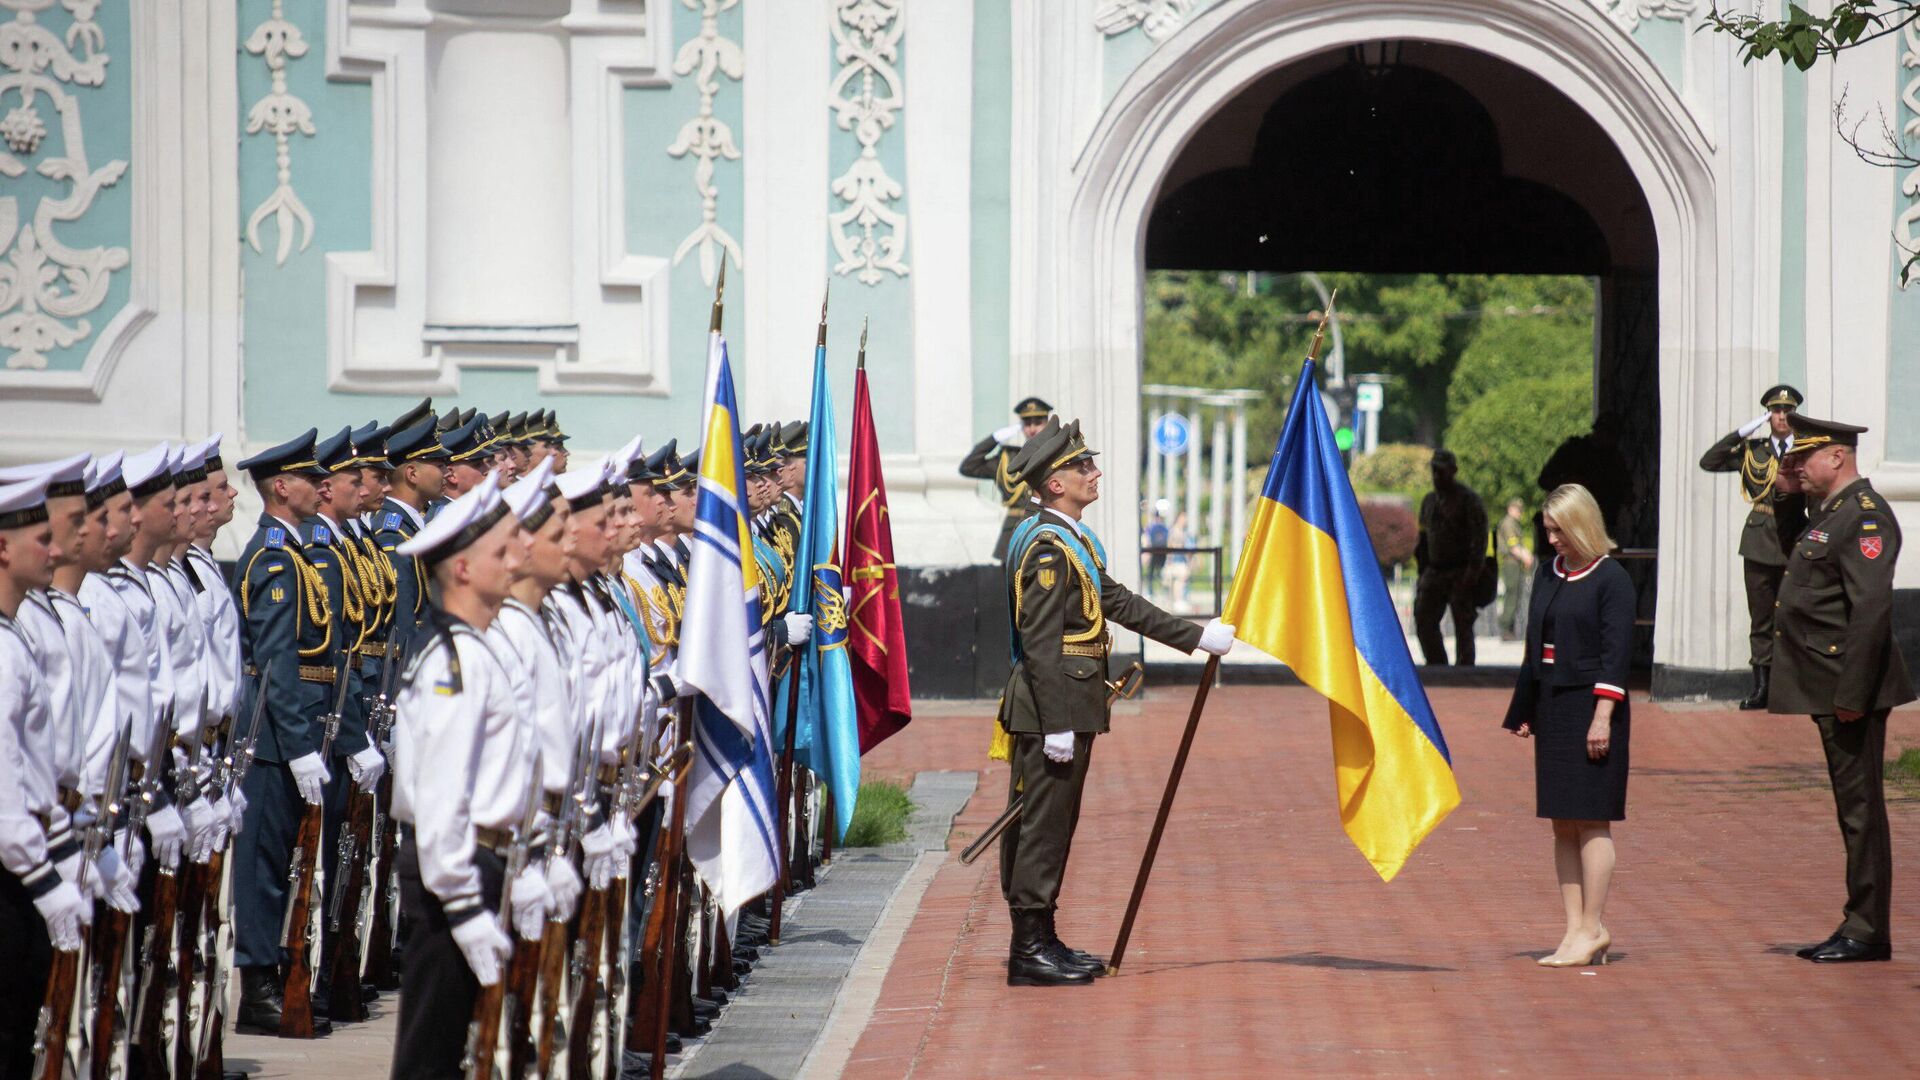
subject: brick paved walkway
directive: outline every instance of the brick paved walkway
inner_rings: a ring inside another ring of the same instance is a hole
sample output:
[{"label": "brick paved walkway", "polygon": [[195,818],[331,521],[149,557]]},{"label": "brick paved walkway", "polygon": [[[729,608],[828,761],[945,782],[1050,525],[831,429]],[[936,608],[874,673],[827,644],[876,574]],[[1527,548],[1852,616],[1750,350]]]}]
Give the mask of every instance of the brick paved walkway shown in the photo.
[{"label": "brick paved walkway", "polygon": [[[1003,979],[1009,926],[993,854],[966,868],[953,856],[928,888],[844,1075],[855,1078],[1015,1076],[1274,1076],[1302,1074],[1841,1076],[1920,1076],[1912,1018],[1920,1013],[1920,887],[1911,876],[1920,802],[1894,794],[1896,961],[1825,969],[1785,955],[1839,922],[1842,856],[1817,738],[1809,720],[1637,704],[1629,820],[1616,830],[1621,864],[1608,917],[1616,958],[1608,968],[1548,972],[1530,962],[1557,943],[1562,929],[1546,825],[1533,817],[1530,747],[1497,729],[1507,695],[1487,690],[1435,690],[1433,700],[1450,740],[1465,799],[1392,885],[1382,884],[1337,827],[1325,706],[1307,690],[1229,687],[1214,693],[1122,974],[1089,988],[1009,989]],[[1068,942],[1103,954],[1110,948],[1192,691],[1168,687],[1116,718],[1116,735],[1100,740],[1059,919]],[[868,775],[983,766],[988,720],[932,711],[868,757]],[[955,853],[1004,806],[1005,766],[994,762],[954,829]],[[1920,712],[1894,717],[1888,753],[1920,743]]]}]

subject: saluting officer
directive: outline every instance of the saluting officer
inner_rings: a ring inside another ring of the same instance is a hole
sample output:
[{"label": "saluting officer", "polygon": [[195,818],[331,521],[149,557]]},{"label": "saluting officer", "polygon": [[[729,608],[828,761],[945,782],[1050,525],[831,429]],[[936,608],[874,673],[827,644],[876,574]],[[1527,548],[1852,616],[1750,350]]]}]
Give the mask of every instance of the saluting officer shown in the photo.
[{"label": "saluting officer", "polygon": [[1085,508],[1098,498],[1100,473],[1075,421],[1064,428],[1053,418],[1020,450],[1011,474],[1037,494],[1041,509],[1010,538],[1007,566],[1015,661],[1002,698],[999,722],[1012,737],[1010,802],[1024,793],[1024,811],[1002,836],[1002,887],[1014,919],[1008,985],[1055,985],[1087,982],[1105,969],[1104,961],[1065,946],[1055,934],[1054,915],[1075,827],[1094,736],[1109,728],[1107,668],[1112,646],[1111,621],[1186,653],[1198,649],[1224,656],[1232,646],[1233,628],[1216,618],[1204,629],[1166,613],[1113,579],[1099,538],[1080,520]]},{"label": "saluting officer", "polygon": [[403,987],[391,1075],[398,1079],[459,1077],[478,988],[500,981],[513,946],[502,925],[509,918],[537,938],[551,901],[541,861],[530,859],[512,885],[512,911],[498,912],[506,861],[539,756],[532,720],[521,716],[507,670],[485,636],[523,565],[527,541],[496,485],[483,483],[447,506],[398,552],[425,567],[437,590],[397,703],[394,817],[407,825],[397,860],[403,910],[412,929],[403,956]]},{"label": "saluting officer", "polygon": [[[314,430],[236,464],[250,475],[264,503],[257,529],[236,564],[235,589],[241,608],[247,699],[264,692],[264,711],[255,749],[255,761],[242,786],[249,809],[233,849],[234,961],[243,976],[238,1031],[278,1035],[282,1011],[282,924],[288,898],[288,871],[304,805],[322,805],[330,773],[320,753],[324,728],[315,722],[330,709],[338,667],[334,598],[302,547],[299,523],[315,514],[321,502],[317,483],[329,475],[316,459]],[[324,1017],[314,1018],[316,1035],[331,1030]]]},{"label": "saluting officer", "polygon": [[1053,412],[1053,407],[1039,397],[1029,396],[1013,407],[1017,422],[995,431],[974,446],[960,465],[960,474],[970,478],[992,481],[1006,513],[993,553],[994,561],[1005,560],[1013,531],[1034,512],[1030,487],[1021,480],[1012,466],[1014,458],[1024,441],[1032,439],[1047,423]]},{"label": "saluting officer", "polygon": [[1805,399],[1793,386],[1782,384],[1770,388],[1760,399],[1764,412],[1710,447],[1700,458],[1700,468],[1711,473],[1739,472],[1744,496],[1750,507],[1739,540],[1750,619],[1750,662],[1753,688],[1739,707],[1745,710],[1767,709],[1774,636],[1775,603],[1790,550],[1807,523],[1806,503],[1801,493],[1784,491],[1778,481],[1783,459],[1795,442],[1790,419]]},{"label": "saluting officer", "polygon": [[1771,713],[1811,715],[1819,728],[1846,851],[1847,900],[1841,925],[1826,941],[1798,951],[1801,957],[1824,963],[1890,960],[1890,901],[1892,860],[1883,782],[1887,714],[1892,708],[1916,699],[1907,669],[1893,638],[1891,600],[1902,533],[1889,505],[1857,471],[1857,441],[1866,428],[1794,414],[1790,415],[1794,442],[1784,452],[1810,502],[1816,505],[1815,521],[1794,547],[1784,568],[1774,621],[1773,677],[1768,702]]}]

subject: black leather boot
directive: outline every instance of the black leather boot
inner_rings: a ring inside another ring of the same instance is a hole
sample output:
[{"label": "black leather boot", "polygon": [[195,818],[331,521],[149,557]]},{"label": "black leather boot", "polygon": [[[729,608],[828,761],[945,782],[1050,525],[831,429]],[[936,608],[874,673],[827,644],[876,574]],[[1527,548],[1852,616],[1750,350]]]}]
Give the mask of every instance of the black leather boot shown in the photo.
[{"label": "black leather boot", "polygon": [[236,1031],[242,1034],[265,1035],[278,1035],[282,1019],[282,995],[279,974],[273,966],[241,967],[242,989],[236,1020]]},{"label": "black leather boot", "polygon": [[1748,698],[1739,703],[1739,709],[1747,711],[1765,710],[1768,706],[1770,679],[1770,665],[1762,664],[1752,665],[1753,679],[1752,690]]},{"label": "black leather boot", "polygon": [[1045,913],[1045,925],[1048,938],[1064,955],[1067,966],[1085,971],[1097,978],[1106,976],[1107,966],[1105,962],[1087,952],[1066,946],[1057,935],[1055,924],[1055,912],[1051,909]]},{"label": "black leather boot", "polygon": [[1013,929],[1008,968],[1007,985],[1014,986],[1090,985],[1094,977],[1089,971],[1074,966],[1062,947],[1052,940],[1047,930],[1047,911],[1013,910]]}]

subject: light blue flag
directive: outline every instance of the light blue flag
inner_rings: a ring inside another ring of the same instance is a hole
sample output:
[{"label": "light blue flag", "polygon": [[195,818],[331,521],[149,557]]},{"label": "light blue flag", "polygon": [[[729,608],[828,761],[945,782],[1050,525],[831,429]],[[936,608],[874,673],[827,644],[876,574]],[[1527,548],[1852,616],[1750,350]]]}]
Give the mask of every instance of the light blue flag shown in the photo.
[{"label": "light blue flag", "polygon": [[823,780],[832,795],[837,839],[843,839],[852,817],[860,783],[860,751],[858,719],[846,642],[849,620],[841,579],[836,437],[824,346],[816,348],[809,433],[806,486],[790,610],[814,616],[813,634],[798,656],[801,666],[801,719],[796,731],[796,754]]}]

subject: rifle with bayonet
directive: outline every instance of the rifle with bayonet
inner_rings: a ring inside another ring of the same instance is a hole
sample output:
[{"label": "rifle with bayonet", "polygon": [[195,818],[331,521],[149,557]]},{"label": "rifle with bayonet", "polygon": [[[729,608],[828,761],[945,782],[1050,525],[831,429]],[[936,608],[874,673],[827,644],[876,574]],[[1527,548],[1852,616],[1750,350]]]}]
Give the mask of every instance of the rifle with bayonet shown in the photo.
[{"label": "rifle with bayonet", "polygon": [[[282,1018],[279,1034],[282,1038],[314,1038],[312,995],[314,980],[311,918],[318,899],[318,865],[323,838],[324,812],[321,804],[306,804],[289,865],[289,896],[281,938],[289,959],[283,990]],[[335,672],[337,688],[332,710],[322,718],[324,728],[318,756],[323,764],[328,760],[332,744],[339,730],[349,686],[348,663],[345,656]]]},{"label": "rifle with bayonet", "polygon": [[[327,916],[331,946],[329,1010],[334,1020],[361,1021],[370,1015],[361,994],[362,916],[374,891],[371,876],[377,815],[375,791],[363,791],[354,783],[349,792],[347,820],[337,839],[336,870]],[[380,689],[369,707],[368,735],[385,754],[391,755],[383,742],[392,712],[389,694],[389,667],[383,667]]]},{"label": "rifle with bayonet", "polygon": [[[207,905],[218,896],[218,879],[213,876],[215,852],[208,850],[203,861],[191,859],[187,862],[180,903],[180,930],[177,941],[175,1004],[176,1038],[173,1075],[183,1077],[191,1075],[197,1063],[200,1046],[195,1019],[201,1002],[208,1000],[205,990],[218,963],[203,937]],[[184,805],[215,790],[219,772],[217,762],[208,768],[204,786],[198,780],[200,765],[191,757],[185,766],[190,775],[177,785],[177,800]],[[231,725],[230,716],[203,736],[198,757],[201,762],[217,738],[219,729]]]},{"label": "rifle with bayonet", "polygon": [[[537,1076],[550,1076],[557,1048],[566,1042],[571,1019],[563,1009],[569,920],[559,919],[557,910],[544,930],[540,958],[540,1036],[537,1051]],[[565,795],[549,849],[549,859],[574,860],[588,820],[599,811],[595,778],[599,732],[597,722],[576,746]],[[514,1064],[516,1077],[521,1075],[519,1063]]]},{"label": "rifle with bayonet", "polygon": [[[95,959],[96,980],[90,1076],[108,1076],[116,1043],[124,954],[132,920],[130,914],[109,908]],[[121,799],[123,806],[116,805],[102,815],[117,816],[123,807],[127,815],[123,860],[130,864],[133,845],[141,843],[139,835],[159,800],[159,764],[171,731],[170,710],[163,710],[150,738],[140,781],[129,784]]]},{"label": "rifle with bayonet", "polygon": [[[605,1010],[606,989],[600,978],[600,946],[607,924],[608,888],[593,886],[590,880],[583,901],[570,961],[572,1000],[569,1010],[567,1076],[591,1076],[592,1038],[596,1020]],[[596,718],[589,743],[585,787],[588,791],[579,828],[584,832],[593,826],[592,818],[598,816],[602,800],[598,777],[599,749],[603,732]]]},{"label": "rifle with bayonet", "polygon": [[[492,1080],[496,1074],[495,1062],[504,1015],[509,1017],[529,1004],[529,1000],[509,991],[509,980],[503,972],[493,985],[480,988],[475,1000],[473,1017],[469,1025],[466,1052],[462,1067],[466,1080]],[[522,816],[512,836],[505,859],[497,913],[512,945],[509,967],[521,962],[521,954],[533,952],[531,947],[517,936],[512,925],[512,899],[514,883],[531,856],[542,800],[542,767],[539,753],[536,748],[523,805]]]},{"label": "rifle with bayonet", "polygon": [[[164,1075],[170,1067],[164,1021],[169,993],[176,977],[173,942],[178,931],[179,878],[177,866],[158,861],[158,856],[148,923],[143,934],[136,967],[139,972],[131,1028],[145,1076]],[[165,764],[170,763],[169,745],[175,711],[168,705],[154,733],[153,752],[147,760],[142,793],[151,805],[159,805],[163,791]]]},{"label": "rifle with bayonet", "polygon": [[[80,949],[55,951],[35,1034],[35,1062],[33,1075],[40,1080],[61,1080],[68,1064],[68,1044],[76,998],[79,992]],[[112,807],[118,800],[125,776],[131,731],[123,729],[114,747],[98,814],[85,828],[82,846],[83,856],[76,885],[83,897],[88,895],[87,877],[100,850],[112,831]]]},{"label": "rifle with bayonet", "polygon": [[[205,941],[212,974],[206,981],[197,1059],[196,1080],[220,1080],[225,1073],[223,1035],[229,968],[219,962],[220,935],[226,921],[219,894],[227,851],[223,849],[214,853],[210,861],[211,894],[206,913]],[[215,782],[230,801],[234,792],[240,791],[253,762],[266,702],[266,681],[259,680],[246,734],[242,740],[237,731],[229,731],[225,749],[216,770]]]},{"label": "rifle with bayonet", "polygon": [[[690,1000],[684,981],[688,973],[687,964],[676,962],[678,944],[686,939],[684,889],[682,884],[686,800],[683,783],[686,765],[674,774],[676,789],[662,846],[661,863],[660,894],[655,901],[661,920],[658,967],[649,972],[650,991],[653,996],[651,1044],[651,1080],[663,1080],[665,1066],[667,1037],[670,1015],[677,1005],[690,1012]],[[687,761],[690,766],[693,723],[693,701],[681,698],[676,707],[675,741],[687,749]]]},{"label": "rifle with bayonet", "polygon": [[391,818],[392,786],[394,777],[391,735],[396,718],[397,684],[405,664],[397,644],[390,644],[382,669],[381,687],[370,712],[369,731],[389,763],[376,786],[369,852],[375,858],[369,886],[372,910],[367,929],[365,968],[367,978],[381,991],[398,988],[392,957],[394,934],[394,912],[397,906],[397,831]]}]

